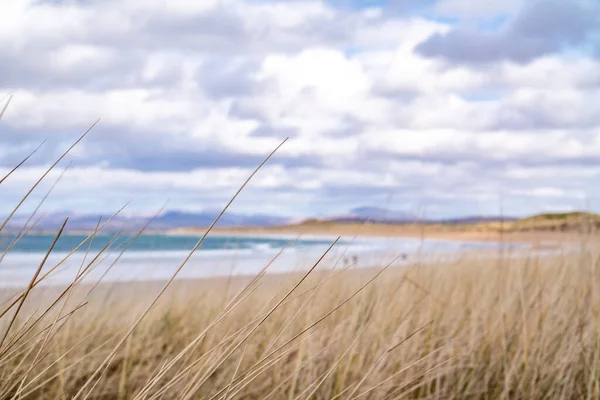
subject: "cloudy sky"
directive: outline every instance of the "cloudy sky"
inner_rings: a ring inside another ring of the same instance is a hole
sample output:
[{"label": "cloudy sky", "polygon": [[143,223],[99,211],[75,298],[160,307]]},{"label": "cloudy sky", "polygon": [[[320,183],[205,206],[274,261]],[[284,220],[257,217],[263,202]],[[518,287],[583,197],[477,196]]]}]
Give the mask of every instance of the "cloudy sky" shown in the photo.
[{"label": "cloudy sky", "polygon": [[600,3],[596,0],[518,0],[496,1],[466,0],[331,1],[299,0],[13,0],[0,2],[0,103],[14,96],[0,124],[0,177],[47,138],[38,153],[0,187],[0,212],[4,214],[57,157],[98,118],[102,120],[36,192],[31,204],[40,198],[68,164],[72,163],[45,205],[46,210],[109,212],[132,199],[131,212],[147,212],[158,209],[169,197],[172,209],[203,210],[222,207],[255,166],[286,137],[290,138],[232,207],[237,212],[272,212],[293,216],[339,214],[359,206],[379,206],[408,211],[423,210],[430,216],[498,214],[501,202],[505,213],[519,215],[548,210],[566,210],[585,207],[600,208]]}]

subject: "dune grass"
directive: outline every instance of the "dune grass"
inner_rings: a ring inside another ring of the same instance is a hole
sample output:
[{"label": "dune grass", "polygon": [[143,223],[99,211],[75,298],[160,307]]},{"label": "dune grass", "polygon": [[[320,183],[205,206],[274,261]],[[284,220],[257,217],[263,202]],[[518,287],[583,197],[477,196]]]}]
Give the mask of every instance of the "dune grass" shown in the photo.
[{"label": "dune grass", "polygon": [[[275,398],[337,398],[513,398],[530,399],[555,398],[600,398],[600,336],[597,256],[589,251],[561,256],[512,258],[501,265],[488,258],[467,257],[450,264],[376,270],[328,270],[324,266],[307,277],[295,290],[291,291],[304,274],[267,275],[255,280],[243,278],[175,282],[120,347],[115,346],[155,296],[160,284],[140,283],[101,285],[88,297],[89,285],[80,286],[70,294],[57,323],[57,309],[14,344],[0,351],[0,393],[2,398],[72,398],[109,355],[113,355],[82,397],[107,399],[158,398]],[[61,293],[59,288],[42,288],[30,298],[7,342],[33,323],[36,309]]]},{"label": "dune grass", "polygon": [[[257,276],[193,281],[176,281],[177,272],[186,265],[173,266],[173,277],[166,282],[147,283],[81,284],[81,279],[94,268],[112,268],[98,263],[110,246],[89,256],[73,276],[73,282],[65,287],[45,287],[42,281],[61,265],[39,265],[28,287],[13,291],[4,288],[0,293],[0,399],[19,399],[381,399],[600,399],[599,259],[592,238],[582,238],[581,249],[545,257],[535,253],[510,257],[503,251],[496,258],[471,254],[452,262],[372,269],[341,269],[315,261],[311,270],[280,275],[266,275],[268,265]],[[39,180],[0,225],[0,232],[38,184]],[[98,231],[110,222],[109,218],[78,247],[85,249]],[[45,178],[56,163],[39,179]]]}]

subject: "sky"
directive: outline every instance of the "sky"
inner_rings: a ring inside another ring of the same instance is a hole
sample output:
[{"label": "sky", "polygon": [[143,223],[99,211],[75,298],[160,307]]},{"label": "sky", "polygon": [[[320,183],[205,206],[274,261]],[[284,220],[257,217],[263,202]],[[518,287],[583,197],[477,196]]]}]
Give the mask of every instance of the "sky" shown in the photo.
[{"label": "sky", "polygon": [[151,213],[169,200],[168,208],[189,211],[221,209],[257,165],[286,138],[290,137],[238,198],[231,211],[246,213],[267,213],[301,217],[342,214],[355,207],[375,206],[439,217],[509,214],[517,215],[588,208],[600,211],[600,2],[596,0],[508,0],[500,2],[473,0],[327,0],[14,0],[0,2],[0,106],[13,97],[0,125],[0,177],[46,139],[39,151],[0,187],[0,215],[8,212],[51,163],[99,117],[100,122],[48,177],[24,207],[34,207],[60,175],[64,173],[44,206],[45,211],[112,212],[130,200],[130,213]]}]

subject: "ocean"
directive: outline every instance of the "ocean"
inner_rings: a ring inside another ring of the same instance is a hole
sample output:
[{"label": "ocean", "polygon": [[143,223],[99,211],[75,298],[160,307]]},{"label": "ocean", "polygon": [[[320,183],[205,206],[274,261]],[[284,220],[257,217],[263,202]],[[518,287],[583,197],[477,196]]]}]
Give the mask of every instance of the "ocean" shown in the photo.
[{"label": "ocean", "polygon": [[[144,235],[135,238],[127,235],[114,238],[108,235],[97,235],[79,247],[73,255],[68,255],[85,240],[87,236],[66,234],[59,239],[44,266],[42,274],[59,264],[44,282],[48,284],[62,284],[71,282],[79,269],[90,264],[89,272],[83,279],[90,282],[102,277],[102,281],[161,280],[168,279],[187,256],[200,238],[196,236]],[[236,236],[215,236],[207,237],[183,268],[177,278],[203,278],[219,276],[256,274],[265,265],[277,257],[269,267],[269,272],[285,272],[310,268],[334,241],[334,237]],[[325,268],[339,267],[353,263],[358,267],[369,267],[386,265],[396,258],[396,265],[414,261],[424,256],[452,257],[469,250],[497,248],[495,243],[436,240],[422,240],[415,238],[342,238],[320,264]],[[26,286],[55,238],[51,235],[26,235],[16,242],[14,235],[0,235],[0,287]],[[108,245],[107,251],[101,251]]]},{"label": "ocean", "polygon": [[[136,238],[132,236],[125,235],[114,238],[108,235],[97,235],[77,250],[86,252],[89,247],[92,251],[99,251],[113,240],[112,246],[116,248],[128,246],[128,252],[167,251],[191,251],[200,238],[196,236],[149,235],[141,235]],[[243,237],[221,236],[208,236],[199,247],[199,251],[224,250],[280,249],[287,245],[293,247],[326,246],[331,244],[331,240],[282,238],[266,237]],[[23,237],[12,246],[11,251],[22,253],[45,253],[50,247],[54,239],[54,235],[29,235]],[[54,252],[70,252],[86,239],[88,235],[63,235],[57,242],[54,248]],[[0,252],[4,252],[15,239],[15,235],[0,236]]]}]

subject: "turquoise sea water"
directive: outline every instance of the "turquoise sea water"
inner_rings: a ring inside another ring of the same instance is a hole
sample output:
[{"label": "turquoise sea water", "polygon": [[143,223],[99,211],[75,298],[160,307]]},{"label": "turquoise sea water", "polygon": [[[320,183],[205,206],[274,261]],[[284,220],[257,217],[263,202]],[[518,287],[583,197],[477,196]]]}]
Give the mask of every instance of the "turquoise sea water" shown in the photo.
[{"label": "turquoise sea water", "polygon": [[[230,237],[208,236],[199,247],[198,251],[209,250],[278,249],[283,247],[298,248],[305,248],[311,246],[322,246],[331,244],[331,240],[318,240],[257,237]],[[129,236],[118,236],[111,244],[112,249],[128,247],[128,252],[169,251],[190,251],[198,241],[200,237],[192,236],[143,235],[136,238]],[[15,235],[1,235],[0,240],[0,254],[11,246],[11,252],[24,253],[45,253],[50,247],[54,239],[53,235],[26,235],[13,244]],[[83,235],[64,235],[56,242],[53,252],[70,252],[88,237]],[[96,235],[77,250],[85,253],[89,247],[91,251],[98,251],[105,247],[114,238],[107,235]]]}]

